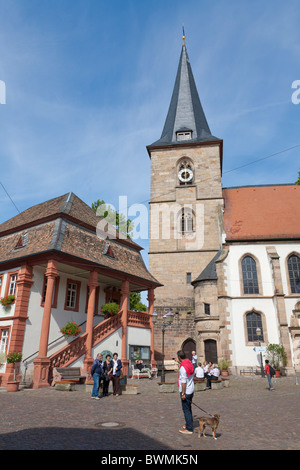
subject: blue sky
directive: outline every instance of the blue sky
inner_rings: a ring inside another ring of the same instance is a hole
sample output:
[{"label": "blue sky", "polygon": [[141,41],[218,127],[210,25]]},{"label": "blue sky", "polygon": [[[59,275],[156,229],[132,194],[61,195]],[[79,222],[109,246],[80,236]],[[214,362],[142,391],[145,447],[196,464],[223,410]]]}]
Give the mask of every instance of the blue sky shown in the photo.
[{"label": "blue sky", "polygon": [[[292,103],[292,82],[300,79],[300,4],[298,0],[183,0],[0,0],[0,79],[6,83],[6,104],[0,104],[0,143],[1,181],[20,211],[51,198],[72,191],[89,204],[99,198],[118,207],[118,195],[127,195],[129,205],[142,202],[148,205],[150,190],[150,162],[146,147],[160,137],[169,105],[181,50],[182,21],[185,25],[186,44],[200,98],[212,133],[224,141],[223,187],[243,185],[295,183],[300,165],[300,106]],[[0,224],[18,213],[0,185]],[[237,170],[241,166],[298,145],[294,149]],[[144,255],[147,263],[147,242],[139,241],[145,248]]]}]

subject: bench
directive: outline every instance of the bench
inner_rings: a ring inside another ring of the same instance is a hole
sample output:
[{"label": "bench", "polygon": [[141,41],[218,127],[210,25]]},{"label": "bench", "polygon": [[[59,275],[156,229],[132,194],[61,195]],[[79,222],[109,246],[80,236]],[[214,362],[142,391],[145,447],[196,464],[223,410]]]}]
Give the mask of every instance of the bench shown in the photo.
[{"label": "bench", "polygon": [[221,389],[223,388],[223,381],[219,379],[220,380],[212,380],[210,381],[211,385],[211,388],[212,390]]},{"label": "bench", "polygon": [[[137,377],[138,379],[143,378],[149,378],[149,376],[147,372],[142,372],[138,369],[134,367],[136,366],[134,365],[131,366],[132,370],[132,373],[131,378]],[[151,365],[151,369],[145,365],[145,368],[149,368],[151,376],[152,377],[157,378],[157,372],[158,372],[157,368],[152,368],[152,366]]]},{"label": "bench", "polygon": [[[177,371],[179,367],[178,368],[178,364],[176,360],[164,360],[164,367],[165,371],[171,370],[172,371]],[[161,371],[162,367],[162,361],[158,361],[159,368]]]},{"label": "bench", "polygon": [[121,385],[121,394],[124,395],[137,395],[139,392],[139,388],[138,390],[139,385],[123,384],[125,385]]},{"label": "bench", "polygon": [[255,375],[256,372],[254,371],[252,367],[251,368],[245,369],[241,369],[240,371],[240,375]]},{"label": "bench", "polygon": [[206,389],[206,382],[205,378],[194,378],[194,390],[195,392],[200,391],[202,391]]},{"label": "bench", "polygon": [[65,368],[54,368],[53,371],[53,379],[51,385],[55,386],[56,382],[62,382],[71,383],[69,382],[78,383],[84,383],[86,379],[86,376],[81,375],[81,372],[80,367],[67,367]]},{"label": "bench", "polygon": [[55,383],[55,389],[61,391],[74,391],[75,389],[75,382],[68,381],[64,380],[66,381],[59,381]]}]

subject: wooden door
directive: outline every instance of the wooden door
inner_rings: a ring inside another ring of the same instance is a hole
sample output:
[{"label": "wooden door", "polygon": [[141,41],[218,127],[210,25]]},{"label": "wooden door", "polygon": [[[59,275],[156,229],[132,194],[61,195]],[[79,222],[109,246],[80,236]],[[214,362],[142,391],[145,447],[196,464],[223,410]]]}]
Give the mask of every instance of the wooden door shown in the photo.
[{"label": "wooden door", "polygon": [[205,360],[208,362],[216,363],[218,362],[217,351],[217,344],[215,340],[209,340],[211,339],[204,341],[205,347]]}]

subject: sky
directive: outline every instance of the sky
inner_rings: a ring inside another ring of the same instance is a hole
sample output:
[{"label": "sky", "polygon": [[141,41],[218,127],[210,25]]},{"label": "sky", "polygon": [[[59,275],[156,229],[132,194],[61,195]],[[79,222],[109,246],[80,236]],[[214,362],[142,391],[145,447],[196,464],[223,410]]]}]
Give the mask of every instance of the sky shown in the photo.
[{"label": "sky", "polygon": [[[96,0],[0,0],[0,84],[2,88],[2,101],[0,105],[0,200],[0,224],[31,206],[72,191],[89,205],[100,198],[119,209],[119,196],[125,196],[129,207],[140,202],[148,208],[150,193],[150,159],[145,147],[160,138],[171,98],[182,45],[182,25],[184,21],[187,49],[200,99],[212,133],[224,141],[222,187],[295,183],[300,169],[300,105],[292,101],[293,83],[300,80],[300,1],[295,0]],[[135,240],[144,248],[143,256],[147,265],[148,240]],[[5,104],[3,97],[3,84],[5,84]]]}]

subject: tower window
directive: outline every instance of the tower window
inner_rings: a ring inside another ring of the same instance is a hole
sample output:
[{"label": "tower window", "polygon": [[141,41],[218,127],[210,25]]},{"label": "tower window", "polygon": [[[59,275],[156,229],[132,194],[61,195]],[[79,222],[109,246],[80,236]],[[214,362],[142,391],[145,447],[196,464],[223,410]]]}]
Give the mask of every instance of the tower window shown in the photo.
[{"label": "tower window", "polygon": [[206,303],[204,303],[204,311],[205,315],[210,315],[210,304]]},{"label": "tower window", "polygon": [[188,209],[183,209],[181,212],[181,231],[183,234],[188,233],[192,233],[194,230],[194,215],[192,210]]},{"label": "tower window", "polygon": [[193,183],[194,174],[193,170],[192,163],[189,159],[185,159],[181,160],[177,170],[178,177],[180,185],[184,185]]},{"label": "tower window", "polygon": [[189,272],[187,273],[186,274],[186,282],[187,284],[191,284],[191,273]]},{"label": "tower window", "polygon": [[181,131],[176,133],[177,141],[181,141],[190,140],[192,139],[192,131],[187,131],[183,132]]}]

